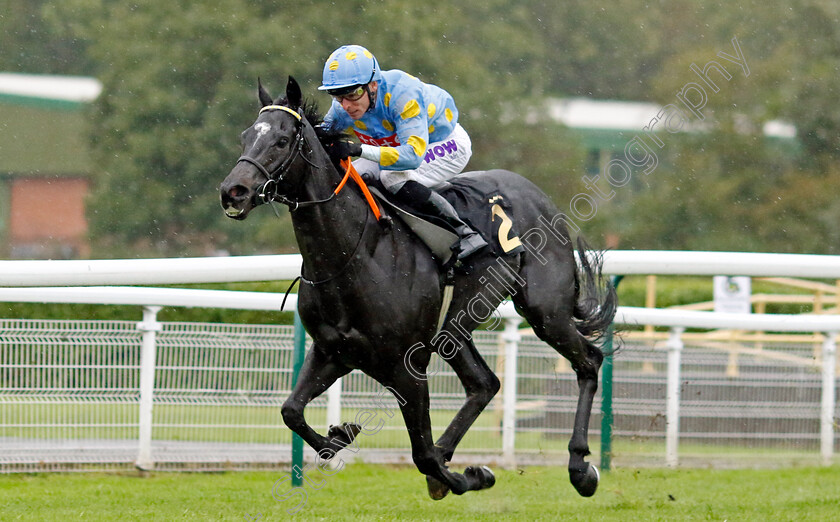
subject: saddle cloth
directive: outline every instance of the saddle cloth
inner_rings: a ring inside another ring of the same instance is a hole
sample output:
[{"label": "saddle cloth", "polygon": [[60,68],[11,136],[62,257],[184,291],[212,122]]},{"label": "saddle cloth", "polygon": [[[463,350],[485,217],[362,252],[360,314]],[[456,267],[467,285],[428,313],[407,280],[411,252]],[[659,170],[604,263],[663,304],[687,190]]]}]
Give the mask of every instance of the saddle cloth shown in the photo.
[{"label": "saddle cloth", "polygon": [[[436,190],[451,203],[458,213],[460,218],[480,234],[490,246],[494,255],[498,257],[520,253],[523,249],[514,226],[509,216],[512,212],[510,203],[496,186],[480,178],[475,177],[476,172],[459,175],[451,179],[449,183]],[[378,190],[376,185],[368,185],[372,193],[398,215],[414,233],[424,241],[438,260],[443,264],[448,263],[453,255],[452,248],[459,238],[448,224],[437,217],[419,213],[415,210],[399,203],[384,194],[389,194],[387,190]]]}]

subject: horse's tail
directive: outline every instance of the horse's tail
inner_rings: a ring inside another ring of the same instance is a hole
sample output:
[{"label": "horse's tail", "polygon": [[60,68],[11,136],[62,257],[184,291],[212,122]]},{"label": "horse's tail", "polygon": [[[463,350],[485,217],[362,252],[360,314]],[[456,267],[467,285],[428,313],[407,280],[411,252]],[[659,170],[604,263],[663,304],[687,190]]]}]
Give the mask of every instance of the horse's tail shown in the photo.
[{"label": "horse's tail", "polygon": [[613,283],[602,274],[603,252],[591,250],[582,237],[578,236],[577,243],[579,268],[575,271],[575,306],[573,314],[578,332],[591,341],[597,343],[604,337],[613,321],[617,307],[617,295]]}]

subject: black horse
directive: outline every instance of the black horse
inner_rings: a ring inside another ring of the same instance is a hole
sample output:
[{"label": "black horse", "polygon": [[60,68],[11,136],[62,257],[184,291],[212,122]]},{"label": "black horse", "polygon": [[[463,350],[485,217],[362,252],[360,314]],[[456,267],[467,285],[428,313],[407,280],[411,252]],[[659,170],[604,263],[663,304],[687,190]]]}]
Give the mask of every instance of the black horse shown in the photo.
[{"label": "black horse", "polygon": [[[507,293],[538,336],[569,360],[577,376],[580,391],[570,445],[569,479],[581,496],[593,495],[599,480],[597,469],[585,461],[590,415],[603,353],[594,343],[614,318],[617,299],[613,287],[601,279],[600,263],[588,261],[585,244],[578,239],[579,270],[569,235],[557,216],[562,216],[544,193],[520,175],[501,170],[462,174],[497,188],[512,204],[508,224],[541,237],[540,243],[502,260],[488,252],[474,255],[470,271],[456,273],[454,296],[442,330],[437,331],[444,292],[444,272],[426,247],[398,218],[389,227],[380,224],[357,186],[333,194],[342,178],[316,134],[317,113],[303,99],[297,82],[290,76],[285,98],[273,99],[260,84],[258,91],[262,108],[254,124],[241,134],[243,154],[220,187],[222,206],[229,217],[242,220],[259,204],[277,200],[288,205],[303,262],[298,304],[301,320],[314,342],[305,359],[298,382],[282,409],[283,421],[323,458],[329,458],[352,441],[362,427],[352,423],[330,428],[326,437],[312,430],[303,416],[305,406],[351,369],[359,369],[389,389],[398,400],[410,438],[414,464],[426,476],[430,495],[439,500],[450,490],[457,494],[492,486],[496,479],[487,467],[468,467],[462,475],[446,467],[462,437],[500,388],[499,380],[480,356],[469,334],[483,319],[470,304],[479,293],[495,308]],[[426,368],[434,351],[447,360],[466,389],[466,401],[437,442],[432,440]]]}]

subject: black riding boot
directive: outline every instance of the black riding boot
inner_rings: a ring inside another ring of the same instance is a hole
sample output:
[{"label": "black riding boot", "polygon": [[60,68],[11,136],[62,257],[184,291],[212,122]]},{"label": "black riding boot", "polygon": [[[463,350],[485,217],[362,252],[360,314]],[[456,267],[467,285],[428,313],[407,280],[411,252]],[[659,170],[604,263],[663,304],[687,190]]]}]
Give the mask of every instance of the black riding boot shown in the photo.
[{"label": "black riding boot", "polygon": [[411,180],[406,182],[400,190],[394,194],[396,198],[420,212],[440,218],[452,227],[460,239],[457,259],[464,259],[488,245],[480,234],[474,230],[460,219],[454,207],[440,194],[417,182]]}]

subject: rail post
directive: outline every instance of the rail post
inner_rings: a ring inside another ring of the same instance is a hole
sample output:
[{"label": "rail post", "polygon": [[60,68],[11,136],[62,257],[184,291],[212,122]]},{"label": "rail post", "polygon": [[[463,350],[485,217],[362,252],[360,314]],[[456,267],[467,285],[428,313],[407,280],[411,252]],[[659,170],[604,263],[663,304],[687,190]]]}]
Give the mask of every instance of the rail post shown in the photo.
[{"label": "rail post", "polygon": [[504,380],[503,389],[503,405],[502,438],[503,459],[507,468],[516,468],[515,450],[516,408],[517,396],[517,368],[518,344],[521,338],[518,328],[522,320],[519,316],[506,318],[504,331],[502,335],[505,342]]},{"label": "rail post", "polygon": [[153,421],[153,408],[156,360],[156,333],[161,330],[161,325],[157,320],[157,314],[160,310],[161,306],[143,306],[143,321],[137,324],[137,329],[142,332],[142,339],[140,357],[138,440],[138,455],[134,465],[139,469],[146,471],[154,468],[154,463],[151,451],[151,444]]},{"label": "rail post", "polygon": [[341,402],[342,382],[342,378],[338,378],[327,390],[327,426],[339,425],[341,422]]},{"label": "rail post", "polygon": [[821,450],[822,464],[827,466],[832,464],[834,445],[834,419],[836,384],[836,332],[825,332],[824,337],[822,355],[822,386],[821,409]]},{"label": "rail post", "polygon": [[681,355],[683,348],[683,342],[681,337],[684,327],[671,327],[670,336],[667,343],[668,357],[666,400],[666,463],[668,467],[677,467],[678,461],[679,427],[680,376]]},{"label": "rail post", "polygon": [[[296,386],[303,362],[305,354],[306,333],[297,310],[294,311],[294,338],[293,359],[292,390]],[[293,432],[292,437],[292,487],[298,487],[303,485],[303,441],[300,436]]]},{"label": "rail post", "polygon": [[[601,411],[601,439],[600,466],[602,471],[609,471],[611,467],[612,447],[612,430],[614,421],[613,410],[613,374],[614,324],[610,324],[603,344],[605,356],[602,366],[602,385],[601,392],[602,396]],[[616,289],[624,276],[612,276],[612,286]]]}]

